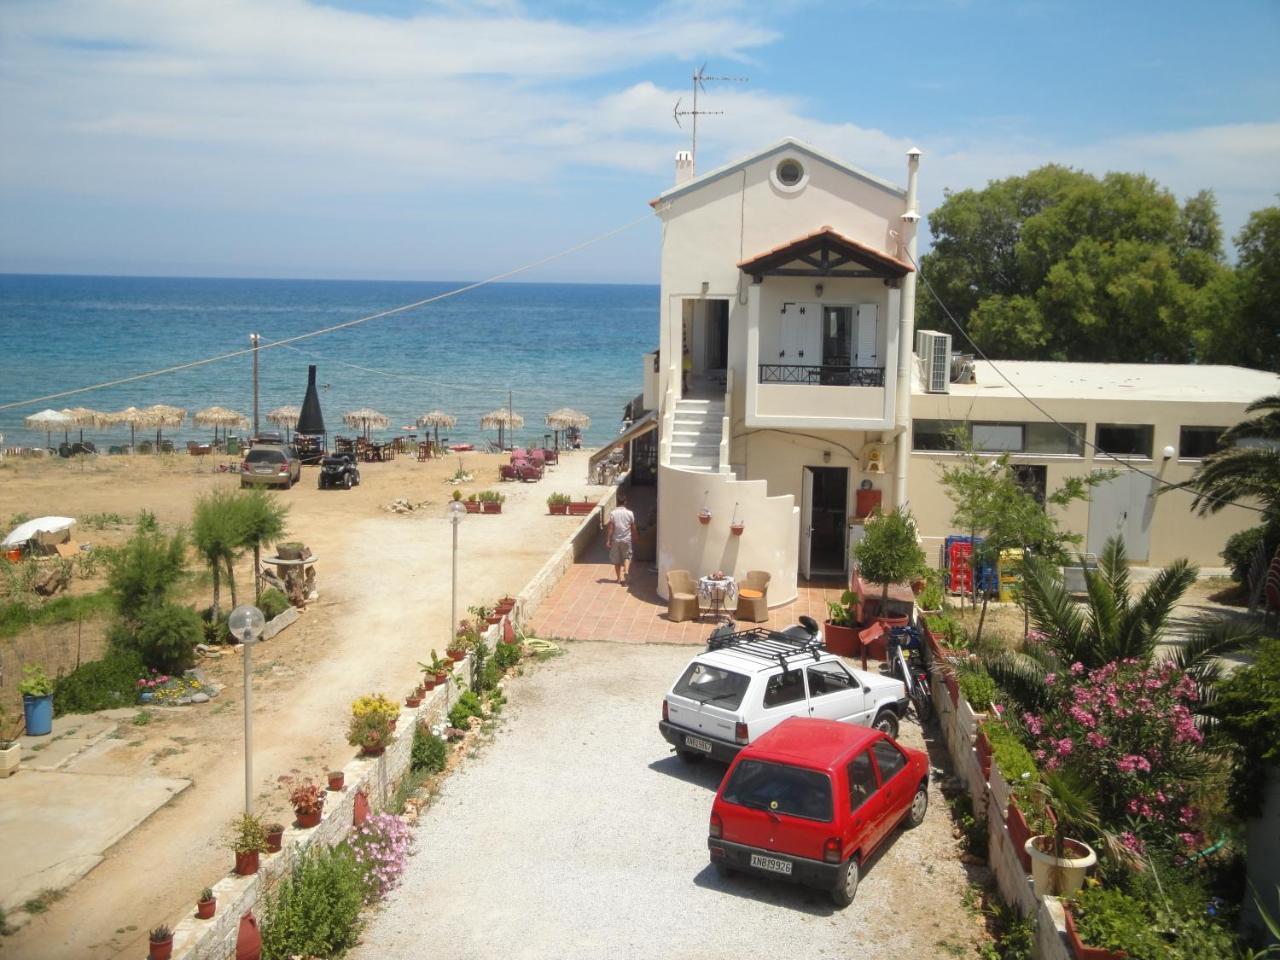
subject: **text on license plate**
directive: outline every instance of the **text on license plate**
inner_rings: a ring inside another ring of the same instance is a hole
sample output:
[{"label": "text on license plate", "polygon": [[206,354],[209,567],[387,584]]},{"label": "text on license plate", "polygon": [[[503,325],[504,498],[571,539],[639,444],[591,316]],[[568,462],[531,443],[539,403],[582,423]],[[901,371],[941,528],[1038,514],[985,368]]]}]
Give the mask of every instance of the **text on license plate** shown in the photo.
[{"label": "text on license plate", "polygon": [[789,861],[753,853],[750,858],[750,864],[753,868],[757,868],[789,876],[792,872],[792,863]]},{"label": "text on license plate", "polygon": [[711,742],[703,739],[691,736],[684,736],[685,744],[689,747],[705,753],[711,753],[713,748]]}]

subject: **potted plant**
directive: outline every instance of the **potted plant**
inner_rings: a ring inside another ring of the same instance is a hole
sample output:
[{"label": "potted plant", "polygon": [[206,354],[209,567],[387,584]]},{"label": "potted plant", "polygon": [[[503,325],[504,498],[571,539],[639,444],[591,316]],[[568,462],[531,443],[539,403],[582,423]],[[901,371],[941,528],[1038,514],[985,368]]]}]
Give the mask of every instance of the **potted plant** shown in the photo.
[{"label": "potted plant", "polygon": [[[1071,896],[1081,889],[1088,870],[1098,861],[1094,850],[1084,841],[1069,837],[1068,833],[1101,832],[1093,796],[1093,788],[1067,768],[1045,771],[1040,782],[1033,785],[1044,801],[1044,811],[1038,819],[1041,832],[1025,841],[1025,850],[1031,861],[1035,896]],[[1050,807],[1054,816],[1047,815]]]},{"label": "potted plant", "polygon": [[166,925],[163,924],[149,931],[149,960],[169,960],[172,952],[173,940],[173,931]]},{"label": "potted plant", "polygon": [[399,708],[380,694],[371,694],[358,698],[352,705],[352,714],[348,734],[348,741],[351,745],[360,747],[364,756],[380,756],[392,739],[393,717],[398,717]]},{"label": "potted plant", "polygon": [[739,504],[735,503],[730,526],[731,534],[735,536],[741,536],[745,528],[745,522],[739,518]]},{"label": "potted plant", "polygon": [[20,764],[21,758],[21,744],[18,738],[22,729],[22,722],[18,717],[10,718],[4,706],[0,704],[0,778],[5,778],[16,772]]},{"label": "potted plant", "polygon": [[505,500],[505,495],[497,491],[489,490],[480,492],[478,499],[481,505],[481,512],[487,514],[500,514],[502,511],[502,504]]},{"label": "potted plant", "polygon": [[430,663],[419,663],[425,674],[429,674],[434,685],[442,685],[447,683],[448,677],[453,669],[453,661],[449,658],[440,658],[433,648],[430,653]]},{"label": "potted plant", "polygon": [[411,709],[415,709],[421,706],[423,696],[419,688],[415,688],[411,692],[405,699],[405,705]]},{"label": "potted plant", "polygon": [[712,516],[712,511],[705,507],[698,512],[698,520],[700,524],[707,525],[711,522]]},{"label": "potted plant", "polygon": [[838,602],[828,601],[828,618],[824,623],[823,632],[827,649],[840,656],[853,657],[858,654],[860,647],[857,628],[861,598],[859,594],[852,591],[845,591]]},{"label": "potted plant", "polygon": [[944,594],[942,582],[942,574],[938,571],[930,568],[925,571],[925,585],[917,597],[917,603],[921,610],[927,613],[936,612],[942,609],[944,598]]},{"label": "potted plant", "polygon": [[235,872],[242,876],[248,876],[256,873],[259,866],[259,854],[267,850],[266,830],[260,818],[252,814],[243,813],[233,821],[231,836],[228,843],[235,854]]},{"label": "potted plant", "polygon": [[550,515],[567,515],[571,497],[567,494],[554,492],[547,497],[547,503]]},{"label": "potted plant", "polygon": [[265,852],[270,853],[275,853],[281,850],[285,827],[282,823],[274,822],[266,826],[266,841],[267,847]]},{"label": "potted plant", "polygon": [[452,494],[452,499],[455,501],[462,501],[462,493],[460,489],[455,489]]},{"label": "potted plant", "polygon": [[1118,889],[1100,886],[1083,890],[1075,900],[1063,902],[1067,937],[1077,960],[1122,960],[1130,955],[1130,951],[1139,956],[1163,956],[1168,949],[1145,903]]},{"label": "potted plant", "polygon": [[473,492],[469,494],[465,502],[465,509],[468,514],[481,513],[481,505],[477,498],[477,494]]},{"label": "potted plant", "polygon": [[503,596],[497,603],[495,608],[498,613],[504,616],[508,614],[513,610],[516,603],[516,599],[509,596]]},{"label": "potted plant", "polygon": [[327,773],[328,789],[333,792],[338,792],[344,790],[345,774],[343,770],[334,770]]},{"label": "potted plant", "polygon": [[595,508],[596,504],[584,495],[582,501],[570,501],[569,505],[569,514],[583,516],[590,514]]},{"label": "potted plant", "polygon": [[210,919],[215,915],[216,909],[216,899],[212,890],[210,887],[205,887],[201,893],[197,903],[197,910],[196,915],[198,919]]},{"label": "potted plant", "polygon": [[312,780],[308,779],[300,782],[290,782],[289,800],[295,811],[297,827],[305,829],[316,827],[321,821],[326,793]]},{"label": "potted plant", "polygon": [[861,575],[871,582],[883,585],[877,614],[882,621],[887,621],[889,584],[905,582],[922,575],[926,567],[926,557],[919,544],[915,522],[909,511],[899,506],[888,514],[876,513],[866,522],[864,536],[852,549]]},{"label": "potted plant", "polygon": [[18,685],[18,690],[22,695],[23,699],[26,733],[30,736],[50,735],[52,729],[54,684],[39,665],[27,665],[23,671],[23,679]]}]

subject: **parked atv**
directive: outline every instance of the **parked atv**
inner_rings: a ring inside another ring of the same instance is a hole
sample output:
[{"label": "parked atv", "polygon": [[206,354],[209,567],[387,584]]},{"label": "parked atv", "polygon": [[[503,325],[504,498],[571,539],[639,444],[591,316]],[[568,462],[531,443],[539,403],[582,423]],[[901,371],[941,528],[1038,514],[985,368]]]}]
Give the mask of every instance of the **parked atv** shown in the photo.
[{"label": "parked atv", "polygon": [[324,456],[321,460],[318,482],[319,489],[338,487],[348,489],[360,483],[360,474],[353,455],[344,453]]}]

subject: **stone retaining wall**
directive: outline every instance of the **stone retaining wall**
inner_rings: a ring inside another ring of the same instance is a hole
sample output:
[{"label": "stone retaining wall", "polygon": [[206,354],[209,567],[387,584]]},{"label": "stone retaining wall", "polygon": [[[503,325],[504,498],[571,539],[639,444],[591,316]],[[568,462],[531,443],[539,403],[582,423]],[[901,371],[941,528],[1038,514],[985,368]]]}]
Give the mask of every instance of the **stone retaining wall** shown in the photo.
[{"label": "stone retaining wall", "polygon": [[1035,956],[1041,960],[1075,960],[1065,934],[1065,920],[1060,901],[1053,897],[1036,898],[1030,877],[1023,868],[1006,822],[1009,789],[993,762],[990,783],[982,773],[975,745],[978,715],[961,695],[957,704],[953,704],[947,687],[935,666],[932,688],[936,719],[957,776],[971,799],[975,817],[986,822],[988,830],[988,863],[1002,897],[1006,903],[1016,906],[1023,916],[1035,918],[1037,926]]},{"label": "stone retaining wall", "polygon": [[569,538],[551,557],[518,595],[516,610],[521,621],[531,620],[542,602],[550,595],[568,570],[595,540],[604,524],[604,519],[616,505],[618,491],[626,479],[625,474],[619,485],[610,488],[609,492],[600,499],[596,508],[582,519],[578,527]]}]

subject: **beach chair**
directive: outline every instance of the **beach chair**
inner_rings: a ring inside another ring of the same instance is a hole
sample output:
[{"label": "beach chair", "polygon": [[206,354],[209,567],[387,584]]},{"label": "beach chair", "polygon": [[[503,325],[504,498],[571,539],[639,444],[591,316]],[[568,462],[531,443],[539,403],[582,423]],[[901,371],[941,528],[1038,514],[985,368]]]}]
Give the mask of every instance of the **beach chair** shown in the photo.
[{"label": "beach chair", "polygon": [[137,452],[140,454],[151,454],[153,451],[153,444],[149,441],[143,441],[137,445]]},{"label": "beach chair", "polygon": [[159,449],[161,453],[172,454],[176,451],[172,440],[162,440]]},{"label": "beach chair", "polygon": [[499,470],[500,480],[505,481],[517,481],[521,479],[521,467],[519,462],[511,463],[499,465]]},{"label": "beach chair", "polygon": [[672,622],[679,622],[697,619],[701,613],[697,596],[697,587],[688,570],[670,570],[667,574],[668,596],[668,606],[667,619]]}]

